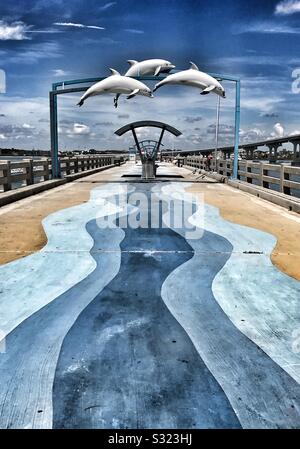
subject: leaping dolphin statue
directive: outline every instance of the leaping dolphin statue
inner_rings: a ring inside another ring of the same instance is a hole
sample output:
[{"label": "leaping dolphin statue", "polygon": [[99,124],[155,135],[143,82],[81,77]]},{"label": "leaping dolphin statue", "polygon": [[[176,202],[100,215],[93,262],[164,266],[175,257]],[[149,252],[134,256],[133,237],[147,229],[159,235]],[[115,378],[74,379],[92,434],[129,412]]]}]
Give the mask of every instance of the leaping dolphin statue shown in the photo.
[{"label": "leaping dolphin statue", "polygon": [[139,62],[135,60],[130,60],[126,61],[130,64],[130,67],[124,76],[134,77],[139,76],[152,75],[157,76],[161,73],[169,73],[175,66],[170,62],[166,60],[162,59],[151,59],[147,60]]},{"label": "leaping dolphin statue", "polygon": [[216,79],[209,75],[205,73],[200,71],[196,64],[191,61],[191,67],[187,70],[182,71],[170,75],[155,85],[153,92],[162,86],[169,84],[174,84],[185,85],[195,87],[201,89],[200,95],[206,95],[212,92],[224,98],[225,98],[225,90],[220,83]]},{"label": "leaping dolphin statue", "polygon": [[152,98],[153,96],[151,89],[143,83],[139,81],[129,77],[123,76],[117,71],[111,68],[110,70],[112,74],[105,79],[93,85],[89,88],[87,90],[81,98],[77,105],[82,106],[87,98],[92,96],[101,95],[107,93],[113,93],[117,94],[114,100],[114,104],[116,108],[118,104],[118,99],[121,94],[128,94],[127,99],[132,99],[135,95],[139,95],[146,96]]}]

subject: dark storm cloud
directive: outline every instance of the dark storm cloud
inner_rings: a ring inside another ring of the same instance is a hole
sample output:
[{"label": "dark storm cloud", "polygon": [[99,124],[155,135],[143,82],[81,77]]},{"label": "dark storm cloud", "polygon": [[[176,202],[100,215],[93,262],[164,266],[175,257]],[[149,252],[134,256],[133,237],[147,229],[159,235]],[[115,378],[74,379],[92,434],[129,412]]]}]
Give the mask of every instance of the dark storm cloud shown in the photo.
[{"label": "dark storm cloud", "polygon": [[70,119],[63,119],[58,122],[62,125],[64,125],[73,124],[74,122],[74,120]]},{"label": "dark storm cloud", "polygon": [[94,127],[109,126],[115,125],[113,124],[115,123],[108,121],[104,121],[102,122],[98,122],[93,124]]},{"label": "dark storm cloud", "polygon": [[261,116],[267,118],[278,118],[279,116],[279,114],[275,113],[264,113],[266,114],[262,114]]},{"label": "dark storm cloud", "polygon": [[119,113],[118,118],[122,119],[126,119],[130,117],[130,115],[128,114],[120,114]]},{"label": "dark storm cloud", "polygon": [[[233,125],[220,124],[219,127],[219,134],[222,135],[231,135],[233,134],[235,129]],[[214,124],[212,124],[208,126],[206,131],[208,135],[209,134],[215,134],[216,132],[216,125]]]},{"label": "dark storm cloud", "polygon": [[14,138],[18,139],[23,137],[26,138],[34,136],[36,132],[35,128],[29,125],[24,124],[23,126],[22,126],[10,124],[8,125],[0,125],[0,134],[2,134],[7,138]]},{"label": "dark storm cloud", "polygon": [[195,123],[201,121],[203,118],[200,116],[186,116],[185,118],[184,116],[184,121],[190,123]]}]

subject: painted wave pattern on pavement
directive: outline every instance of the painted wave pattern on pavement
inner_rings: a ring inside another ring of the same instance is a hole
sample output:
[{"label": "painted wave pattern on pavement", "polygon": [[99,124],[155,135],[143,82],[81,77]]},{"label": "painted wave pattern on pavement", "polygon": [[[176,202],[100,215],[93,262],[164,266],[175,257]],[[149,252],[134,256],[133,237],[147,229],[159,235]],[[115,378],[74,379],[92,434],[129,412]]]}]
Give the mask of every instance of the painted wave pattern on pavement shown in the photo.
[{"label": "painted wave pattern on pavement", "polygon": [[[253,288],[259,289],[259,285],[255,286],[256,277],[245,278],[243,274],[247,267],[247,259],[241,261],[241,271],[236,270],[239,254],[236,245],[226,264],[218,271],[218,275],[214,277],[212,268],[223,255],[217,240],[211,233],[205,232],[202,239],[188,241],[195,251],[194,257],[171,273],[163,285],[162,296],[170,310],[188,333],[207,366],[221,385],[230,401],[243,427],[252,428],[300,427],[300,385],[291,377],[253,341],[240,331],[237,320],[241,318],[239,309],[229,317],[220,306],[218,300],[223,305],[219,295],[213,288],[214,282],[222,276],[220,283],[227,281],[227,303],[231,302],[233,311],[240,301],[247,301],[247,292]],[[222,236],[246,246],[249,252],[254,244],[256,250],[262,247],[269,254],[274,245],[274,238],[249,228],[233,225],[224,220],[214,221],[216,217],[215,208],[205,205],[205,229],[210,229]],[[259,269],[269,276],[271,275],[269,289],[272,285],[272,274],[282,276],[282,282],[286,281],[294,301],[299,300],[299,284],[274,268],[271,274],[269,257],[265,257],[259,264]],[[166,195],[193,200],[192,196],[188,197],[181,185],[162,187],[162,196]],[[254,313],[262,314],[259,308],[259,301],[251,308],[252,297],[249,297],[248,314],[242,314],[246,321]],[[272,343],[268,348],[267,333],[263,334],[264,324],[258,321],[256,331],[261,333],[265,349],[272,353]],[[283,344],[282,348],[285,359],[294,359],[295,354]],[[282,318],[276,309],[273,327],[280,326]],[[188,220],[196,225],[199,218],[196,213]],[[266,298],[265,293],[258,289],[258,293]],[[228,270],[231,281],[226,280]],[[235,284],[239,284],[239,290],[235,290]],[[276,297],[272,300],[276,307]],[[281,292],[286,287],[283,283]],[[242,330],[248,329],[244,324]],[[236,262],[231,265],[232,258]]]},{"label": "painted wave pattern on pavement", "polygon": [[[121,244],[122,257],[120,270],[117,275],[95,298],[83,311],[64,340],[57,367],[53,391],[54,421],[54,428],[238,428],[240,424],[224,393],[203,362],[187,334],[166,308],[161,298],[161,286],[170,272],[194,256],[192,249],[181,236],[170,229],[161,227],[157,229],[124,229],[125,236]],[[98,231],[92,226],[91,231]],[[144,193],[150,193],[143,188]]]},{"label": "painted wave pattern on pavement", "polygon": [[[41,298],[34,292],[26,298],[30,306],[32,299],[33,303],[30,315],[25,319],[8,334],[5,341],[6,352],[0,355],[0,428],[52,428],[52,416],[53,412],[52,399],[52,390],[56,366],[62,342],[66,334],[80,313],[102,288],[109,283],[119,270],[120,264],[120,243],[124,236],[124,232],[120,229],[101,229],[100,224],[109,215],[118,212],[125,215],[128,210],[119,210],[115,205],[114,197],[124,190],[117,186],[92,191],[90,208],[86,207],[76,207],[76,213],[69,209],[59,213],[60,233],[64,222],[70,223],[69,228],[74,217],[76,234],[73,234],[79,248],[83,249],[78,239],[91,240],[93,243],[88,255],[94,261],[93,271],[89,270],[85,272],[86,277],[81,281],[80,259],[73,259],[73,286],[50,301],[52,293],[50,284],[49,291],[45,291],[45,298],[40,291]],[[38,283],[42,276],[47,277],[49,270],[55,270],[57,279],[66,276],[69,267],[53,266],[52,252],[47,251],[49,266],[45,263],[43,257],[44,271],[38,271],[38,278],[31,277],[31,287]],[[86,219],[97,217],[97,234],[94,240],[90,237],[92,224],[86,225]],[[50,245],[59,241],[59,236],[54,237],[50,236]],[[14,273],[15,282],[17,282],[20,264],[16,264],[18,269]],[[46,219],[56,223],[56,213]],[[86,255],[84,250],[81,255],[84,266]],[[21,261],[24,265],[30,262],[27,257]],[[79,278],[75,278],[77,268],[79,272]],[[65,241],[65,233],[62,233],[62,240]],[[19,288],[16,284],[16,294]],[[60,257],[64,256],[62,251]],[[18,301],[15,306],[19,305]]]},{"label": "painted wave pattern on pavement", "polygon": [[7,264],[0,267],[0,329],[2,338],[6,335],[24,320],[84,278],[95,269],[96,264],[90,253],[94,241],[86,229],[86,223],[94,218],[108,215],[116,212],[109,198],[126,190],[122,185],[113,184],[100,187],[92,190],[90,200],[86,203],[53,213],[43,220],[43,226],[48,239],[47,245],[39,252]]},{"label": "painted wave pattern on pavement", "polygon": [[[168,198],[172,197],[190,201],[180,182],[167,185],[135,184],[127,187],[132,192],[154,193],[161,206],[155,209],[161,223],[158,229],[132,229],[124,226],[117,220],[115,228],[105,229],[101,226],[109,214],[117,213],[123,217],[138,214],[143,206],[133,203],[119,209],[113,201],[117,194],[126,192],[122,184],[107,185],[92,191],[90,202],[49,216],[44,222],[49,240],[46,248],[35,255],[6,265],[0,277],[11,276],[3,303],[3,323],[6,327],[6,354],[0,354],[0,428],[237,428],[241,426],[248,428],[300,427],[300,387],[296,381],[296,373],[285,366],[296,363],[297,359],[288,346],[288,334],[298,317],[296,308],[299,284],[276,270],[270,262],[269,255],[276,242],[272,236],[255,230],[226,222],[212,206],[205,206],[205,219],[201,237],[191,240],[186,232],[187,224],[202,225],[199,208],[180,229],[166,222]],[[259,281],[263,281],[265,272],[269,277],[269,284],[252,286],[257,274],[249,261],[253,255],[260,270]],[[276,286],[277,299],[268,290],[269,312],[265,313],[262,297],[274,282]],[[263,255],[242,254],[242,248],[251,253],[259,248]],[[284,307],[285,299],[281,294],[287,287],[289,305]],[[288,317],[295,319],[282,330],[281,326]],[[19,293],[19,282],[26,287],[22,297]],[[62,263],[70,252],[73,258],[70,262]],[[268,339],[268,334],[277,330],[277,336]],[[5,309],[8,298],[13,304]]]},{"label": "painted wave pattern on pavement", "polygon": [[[204,212],[205,229],[222,236],[232,243],[233,249],[231,257],[213,281],[212,289],[215,297],[225,312],[239,329],[259,346],[300,384],[300,352],[294,349],[293,340],[295,333],[300,327],[300,282],[279,271],[272,263],[270,257],[276,244],[276,238],[270,234],[251,228],[226,221],[221,217],[218,209],[206,204]],[[163,189],[169,195],[192,200],[195,196],[186,193],[181,185],[177,184]],[[195,225],[200,222],[197,213],[188,220]]]}]

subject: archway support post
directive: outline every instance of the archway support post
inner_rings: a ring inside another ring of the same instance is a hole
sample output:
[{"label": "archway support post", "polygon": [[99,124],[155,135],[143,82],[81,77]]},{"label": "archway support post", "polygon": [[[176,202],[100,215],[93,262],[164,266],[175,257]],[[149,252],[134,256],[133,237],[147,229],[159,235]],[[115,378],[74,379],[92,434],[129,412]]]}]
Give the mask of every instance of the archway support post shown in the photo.
[{"label": "archway support post", "polygon": [[240,123],[240,80],[236,80],[236,92],[235,113],[235,131],[234,152],[233,170],[233,174],[232,178],[234,179],[238,179],[238,167],[239,145]]}]

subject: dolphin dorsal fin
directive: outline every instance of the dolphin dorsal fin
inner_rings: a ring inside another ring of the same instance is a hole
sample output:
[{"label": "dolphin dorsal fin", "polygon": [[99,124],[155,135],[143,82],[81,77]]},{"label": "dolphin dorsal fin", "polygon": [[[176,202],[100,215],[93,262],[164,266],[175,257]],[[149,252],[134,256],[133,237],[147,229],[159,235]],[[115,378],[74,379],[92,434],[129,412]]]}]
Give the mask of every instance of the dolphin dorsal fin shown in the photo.
[{"label": "dolphin dorsal fin", "polygon": [[128,62],[130,66],[132,66],[138,63],[138,61],[134,60],[127,60],[127,62]]},{"label": "dolphin dorsal fin", "polygon": [[116,70],[111,68],[108,70],[110,70],[112,75],[119,75],[120,77],[120,73]]},{"label": "dolphin dorsal fin", "polygon": [[191,61],[190,62],[190,69],[196,70],[199,71],[199,69],[197,65]]}]

